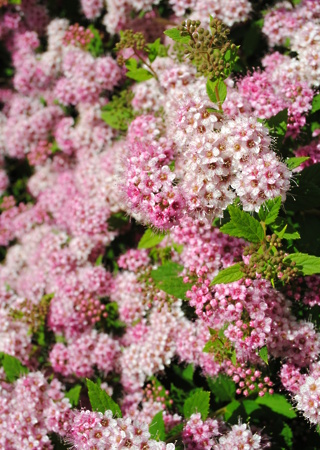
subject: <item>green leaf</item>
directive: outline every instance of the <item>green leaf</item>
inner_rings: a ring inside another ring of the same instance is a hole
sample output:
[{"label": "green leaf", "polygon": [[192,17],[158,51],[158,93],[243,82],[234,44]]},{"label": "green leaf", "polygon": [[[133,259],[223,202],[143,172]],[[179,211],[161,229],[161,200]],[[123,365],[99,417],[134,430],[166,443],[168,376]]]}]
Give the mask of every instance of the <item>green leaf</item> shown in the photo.
[{"label": "green leaf", "polygon": [[93,33],[94,37],[90,42],[87,48],[90,53],[96,58],[102,55],[103,55],[104,51],[103,43],[100,34],[99,30],[95,28],[91,23],[88,28],[89,28],[92,33]]},{"label": "green leaf", "polygon": [[154,416],[149,426],[150,439],[154,439],[158,441],[165,441],[166,437],[165,432],[165,426],[163,418],[163,411],[161,410]]},{"label": "green leaf", "polygon": [[145,81],[149,79],[153,78],[153,77],[152,73],[147,70],[143,68],[137,68],[136,70],[132,71],[128,71],[126,74],[127,77],[139,82],[140,81]]},{"label": "green leaf", "polygon": [[292,419],[297,416],[296,412],[293,410],[293,406],[289,403],[283,395],[277,394],[271,394],[267,393],[262,397],[258,397],[255,402],[260,405],[263,405],[269,408],[276,413],[281,414],[287,418]]},{"label": "green leaf", "polygon": [[[230,75],[233,70],[237,70],[237,66],[239,66],[238,61],[239,63],[238,49],[239,51],[240,46],[237,46],[232,50],[229,48],[225,53],[223,57],[224,62],[229,64],[229,67],[225,67],[223,71],[225,79]],[[241,68],[241,63],[240,66]]]},{"label": "green leaf", "polygon": [[217,378],[207,378],[207,382],[209,387],[211,391],[214,395],[214,398],[217,403],[224,402],[230,402],[234,399],[236,391],[236,387],[234,382],[231,378],[224,374],[220,374]]},{"label": "green leaf", "polygon": [[65,393],[65,397],[68,398],[72,406],[73,407],[77,406],[79,401],[81,389],[82,388],[81,385],[78,384]]},{"label": "green leaf", "polygon": [[244,400],[242,403],[242,404],[247,415],[249,416],[255,411],[259,409],[260,409],[260,407],[255,401],[251,400]]},{"label": "green leaf", "polygon": [[234,400],[228,404],[224,409],[225,413],[224,412],[224,417],[225,421],[227,421],[231,418],[233,414],[241,405],[239,401],[235,400]]},{"label": "green leaf", "polygon": [[218,341],[208,341],[205,345],[202,351],[202,352],[207,353],[215,353],[215,352],[220,345],[221,348],[222,344],[222,343]]},{"label": "green leaf", "polygon": [[305,276],[308,275],[316,274],[320,273],[320,257],[315,256],[302,253],[293,253],[295,254],[291,254],[284,258],[284,262],[288,263],[292,262],[296,262],[296,266]]},{"label": "green leaf", "polygon": [[274,222],[278,216],[281,205],[281,197],[279,196],[274,199],[268,200],[262,205],[261,206],[259,212],[259,217],[261,221],[268,225]]},{"label": "green leaf", "polygon": [[209,411],[210,396],[210,392],[205,391],[201,390],[198,390],[185,401],[183,409],[184,413],[184,417],[187,419],[191,417],[192,414],[197,413],[201,413],[202,420],[204,421],[207,419]]},{"label": "green leaf", "polygon": [[101,253],[96,260],[95,262],[95,266],[99,266],[102,265],[103,256]]},{"label": "green leaf", "polygon": [[16,5],[20,5],[21,4],[21,0],[9,0],[9,4]]},{"label": "green leaf", "polygon": [[168,262],[156,269],[151,271],[151,277],[154,281],[157,287],[165,292],[178,298],[186,300],[186,292],[191,289],[193,283],[184,283],[183,278],[178,275],[183,270],[183,266],[180,265],[173,262]]},{"label": "green leaf", "polygon": [[153,75],[147,70],[143,68],[138,68],[138,63],[136,59],[135,58],[131,58],[127,60],[125,64],[128,70],[126,74],[127,77],[135,80],[136,81],[144,81],[149,79],[153,77]]},{"label": "green leaf", "polygon": [[58,147],[57,141],[56,143],[55,139],[52,144],[50,149],[52,154],[54,154],[62,150]]},{"label": "green leaf", "polygon": [[209,78],[207,81],[206,87],[207,93],[211,101],[216,104],[222,104],[224,101],[227,95],[227,87],[223,80],[218,79],[212,82]]},{"label": "green leaf", "polygon": [[287,129],[288,113],[288,109],[284,109],[274,116],[270,118],[265,121],[266,127],[267,125],[270,130],[270,134],[277,139],[277,148],[280,148],[286,134]]},{"label": "green leaf", "polygon": [[160,42],[160,38],[158,38],[152,43],[147,44],[148,54],[148,58],[151,63],[155,60],[158,55],[161,43]]},{"label": "green leaf", "polygon": [[221,110],[212,108],[206,108],[206,110],[210,113],[220,113],[221,115]]},{"label": "green leaf", "polygon": [[189,364],[182,372],[182,378],[187,381],[192,383],[193,381],[194,372],[194,368],[193,364]]},{"label": "green leaf", "polygon": [[314,131],[319,129],[320,127],[320,123],[316,121],[313,121],[311,124],[311,132],[313,133]]},{"label": "green leaf", "polygon": [[293,433],[291,429],[287,423],[285,422],[283,422],[283,428],[280,434],[280,436],[282,436],[287,446],[291,449],[293,444]]},{"label": "green leaf", "polygon": [[312,106],[311,113],[314,113],[320,110],[320,94],[319,94],[315,96],[314,97],[312,102]]},{"label": "green leaf", "polygon": [[125,65],[128,70],[134,70],[138,68],[138,63],[137,59],[133,58],[128,58],[130,59],[126,60]]},{"label": "green leaf", "polygon": [[164,46],[160,41],[159,37],[155,42],[147,44],[148,57],[151,63],[155,60],[157,56],[162,57],[166,57],[168,54],[168,47]]},{"label": "green leaf", "polygon": [[289,169],[292,170],[300,166],[301,164],[311,158],[307,157],[293,157],[291,158],[287,158],[285,162]]},{"label": "green leaf", "polygon": [[0,362],[6,374],[7,382],[11,383],[15,381],[23,375],[28,374],[29,372],[28,368],[23,365],[17,358],[8,354],[0,352]]},{"label": "green leaf", "polygon": [[194,369],[193,364],[189,364],[186,368],[182,368],[178,365],[175,364],[171,366],[175,374],[179,377],[186,381],[190,384],[193,385],[193,383]]},{"label": "green leaf", "polygon": [[163,240],[166,235],[165,233],[156,233],[151,230],[153,229],[147,229],[144,234],[140,240],[138,244],[138,249],[146,249],[151,248],[157,245]]},{"label": "green leaf", "polygon": [[244,272],[240,271],[241,266],[239,262],[225,269],[221,270],[218,274],[213,280],[210,285],[223,284],[225,284],[240,280],[244,277]]},{"label": "green leaf", "polygon": [[243,211],[238,208],[231,205],[227,208],[230,215],[231,221],[221,227],[220,231],[227,234],[231,236],[243,238],[251,242],[256,243],[261,242],[264,238],[264,231],[260,223],[248,213]]},{"label": "green leaf", "polygon": [[112,109],[114,110],[110,110],[102,111],[101,114],[101,119],[103,120],[111,127],[118,130],[126,131],[128,127],[127,123],[132,119],[132,116],[130,112],[124,109],[120,110]]},{"label": "green leaf", "polygon": [[87,385],[89,398],[91,406],[93,411],[97,411],[103,413],[108,410],[112,411],[113,416],[118,417],[122,417],[122,414],[120,408],[106,392],[97,384],[88,379],[87,380]]},{"label": "green leaf", "polygon": [[190,41],[191,37],[189,35],[183,36],[181,36],[180,32],[177,28],[174,28],[164,31],[165,36],[166,35],[176,42],[184,43],[186,44]]},{"label": "green leaf", "polygon": [[262,347],[259,351],[258,354],[263,361],[268,365],[269,364],[268,359],[268,351],[266,346]]},{"label": "green leaf", "polygon": [[276,220],[270,227],[274,233],[282,239],[283,238],[287,240],[293,240],[300,239],[300,235],[298,231],[297,231],[290,225],[285,223],[285,219],[278,217]]}]

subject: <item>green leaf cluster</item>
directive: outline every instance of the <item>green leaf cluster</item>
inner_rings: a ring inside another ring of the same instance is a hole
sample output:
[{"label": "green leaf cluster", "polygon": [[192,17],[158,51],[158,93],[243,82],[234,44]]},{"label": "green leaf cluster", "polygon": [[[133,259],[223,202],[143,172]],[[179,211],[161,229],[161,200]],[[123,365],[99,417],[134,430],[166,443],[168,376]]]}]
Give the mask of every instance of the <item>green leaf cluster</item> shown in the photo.
[{"label": "green leaf cluster", "polygon": [[93,33],[94,37],[90,42],[87,48],[90,53],[95,57],[99,57],[103,55],[104,53],[104,48],[102,39],[99,30],[98,30],[93,26],[95,25],[90,24],[88,28],[89,28],[92,33]]},{"label": "green leaf cluster", "polygon": [[107,313],[107,317],[106,317],[102,319],[103,323],[104,330],[110,333],[121,334],[125,328],[126,324],[119,319],[118,307],[118,303],[116,302],[108,302],[105,306],[105,312]]},{"label": "green leaf cluster", "polygon": [[231,360],[233,364],[236,364],[236,354],[232,344],[229,340],[224,333],[225,329],[228,327],[229,323],[227,323],[218,331],[209,327],[209,330],[211,337],[209,341],[205,345],[202,352],[212,354],[214,360],[220,363],[226,360]]},{"label": "green leaf cluster", "polygon": [[156,287],[162,290],[168,294],[184,300],[186,300],[186,292],[192,287],[192,283],[184,283],[183,278],[179,275],[183,269],[183,266],[180,265],[171,261],[165,263],[157,269],[151,271],[151,277],[155,283]]},{"label": "green leaf cluster", "polygon": [[66,392],[65,394],[65,398],[69,399],[70,402],[73,408],[77,406],[79,402],[80,394],[82,387],[81,385],[77,384]]},{"label": "green leaf cluster", "polygon": [[164,57],[168,56],[168,47],[167,47],[162,44],[161,43],[160,38],[158,38],[152,43],[148,43],[146,46],[146,50],[148,54],[148,58],[151,63],[158,57]]},{"label": "green leaf cluster", "polygon": [[130,90],[122,90],[118,96],[113,96],[110,102],[102,107],[101,117],[109,126],[117,130],[123,131],[123,132],[127,131],[128,127],[132,120],[136,117],[137,113],[133,111],[131,103],[134,95]]}]

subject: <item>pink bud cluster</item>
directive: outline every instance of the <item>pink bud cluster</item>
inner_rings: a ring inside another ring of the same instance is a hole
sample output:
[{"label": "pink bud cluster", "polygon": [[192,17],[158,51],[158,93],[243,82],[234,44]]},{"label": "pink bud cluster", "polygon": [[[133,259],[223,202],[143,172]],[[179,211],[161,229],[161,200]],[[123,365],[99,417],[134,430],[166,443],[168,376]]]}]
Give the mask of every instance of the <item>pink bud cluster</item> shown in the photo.
[{"label": "pink bud cluster", "polygon": [[232,365],[231,361],[226,361],[227,368],[226,372],[228,376],[232,377],[233,381],[237,384],[238,387],[236,391],[237,395],[243,395],[246,397],[254,391],[258,390],[258,394],[261,398],[263,396],[268,392],[272,395],[274,391],[272,387],[273,383],[268,376],[262,378],[262,372],[259,370],[255,370],[251,368],[247,368],[245,364],[241,364],[237,366]]},{"label": "pink bud cluster", "polygon": [[86,29],[78,24],[73,24],[75,25],[70,25],[64,37],[63,42],[66,45],[78,46],[81,48],[85,49],[94,37],[94,35],[90,29]]}]

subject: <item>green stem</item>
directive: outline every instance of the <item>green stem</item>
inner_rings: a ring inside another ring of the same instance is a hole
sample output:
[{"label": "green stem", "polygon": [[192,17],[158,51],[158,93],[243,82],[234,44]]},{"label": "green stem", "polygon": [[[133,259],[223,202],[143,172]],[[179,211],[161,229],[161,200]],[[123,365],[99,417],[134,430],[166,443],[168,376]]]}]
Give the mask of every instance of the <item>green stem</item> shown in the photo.
[{"label": "green stem", "polygon": [[148,62],[140,55],[135,51],[137,50],[134,50],[134,54],[139,58],[141,62],[147,66],[149,70],[157,81],[159,82],[159,81],[158,77],[156,73]]},{"label": "green stem", "polygon": [[217,85],[215,87],[215,94],[218,102],[219,110],[219,112],[220,110],[223,114],[222,103],[220,99],[219,93]]},{"label": "green stem", "polygon": [[226,407],[223,407],[219,409],[215,411],[214,410],[213,416],[215,417],[219,416],[224,415],[226,411]]},{"label": "green stem", "polygon": [[262,221],[260,222],[264,232],[264,241],[266,238],[266,226],[265,222]]}]

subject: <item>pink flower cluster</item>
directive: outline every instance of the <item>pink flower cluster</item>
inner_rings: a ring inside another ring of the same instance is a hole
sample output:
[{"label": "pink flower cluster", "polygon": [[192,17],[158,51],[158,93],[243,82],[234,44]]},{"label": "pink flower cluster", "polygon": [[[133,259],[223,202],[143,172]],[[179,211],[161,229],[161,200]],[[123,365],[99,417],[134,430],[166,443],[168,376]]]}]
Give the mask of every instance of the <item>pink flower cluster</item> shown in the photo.
[{"label": "pink flower cluster", "polygon": [[[300,377],[298,373],[295,377],[295,384],[291,383],[291,391],[294,395],[294,400],[296,403],[296,408],[301,411],[305,417],[309,420],[311,424],[319,424],[320,422],[319,410],[320,394],[319,388],[320,386],[320,374],[319,361],[311,366],[309,374],[300,375]],[[291,375],[291,379],[293,378]]]},{"label": "pink flower cluster", "polygon": [[44,375],[40,372],[33,372],[18,379],[13,385],[1,382],[0,411],[0,444],[3,449],[54,449],[47,434],[49,432],[55,432],[64,437],[69,426],[69,422],[71,414],[71,406],[69,400],[64,397],[62,384],[57,379],[53,379],[49,385]]},{"label": "pink flower cluster", "polygon": [[[155,128],[156,122],[153,117],[146,116],[137,118],[131,125],[128,133],[129,145],[129,155],[126,170],[126,180],[125,191],[133,211],[139,213],[141,221],[150,222],[158,228],[163,229],[170,228],[177,223],[184,207],[184,200],[174,182],[176,176],[169,166],[170,163],[173,159],[173,143],[164,139],[160,139],[158,143],[152,136],[156,137],[161,132]],[[145,127],[151,131],[148,131],[150,138],[142,142],[138,140],[140,134],[144,134]]]},{"label": "pink flower cluster", "polygon": [[88,53],[78,48],[70,48],[65,55],[62,67],[63,77],[58,80],[55,89],[55,94],[58,100],[65,105],[72,104],[74,105],[81,102],[93,103],[97,101],[103,90],[112,90],[120,79],[121,73],[119,68],[114,60],[110,57],[106,56],[95,59]]},{"label": "pink flower cluster", "polygon": [[[320,333],[311,321],[297,318],[292,312],[296,301],[309,308],[320,304],[318,276],[306,277],[281,293],[267,281],[243,279],[230,284],[210,285],[217,272],[243,260],[244,240],[223,235],[211,222],[222,215],[228,206],[238,199],[244,211],[257,212],[264,201],[280,196],[285,202],[292,174],[273,149],[274,144],[266,127],[258,119],[268,119],[287,107],[289,118],[287,137],[299,139],[314,97],[313,87],[319,85],[319,4],[314,0],[304,0],[294,8],[285,3],[270,10],[265,17],[264,32],[269,34],[270,47],[290,39],[291,55],[269,54],[263,59],[263,68],[237,79],[227,79],[228,95],[221,109],[208,98],[205,78],[197,77],[195,67],[174,59],[171,47],[166,58],[159,57],[151,64],[158,77],[129,86],[134,94],[132,106],[136,116],[126,134],[109,126],[101,119],[101,110],[124,84],[124,73],[111,55],[93,56],[87,48],[93,34],[79,25],[57,18],[50,22],[47,8],[35,0],[23,0],[21,5],[0,5],[0,35],[11,56],[13,68],[12,87],[0,90],[0,192],[1,196],[0,245],[6,248],[6,256],[0,267],[0,351],[16,357],[32,371],[12,384],[6,383],[4,371],[0,369],[0,446],[7,450],[54,448],[48,435],[55,432],[77,449],[146,449],[173,450],[176,445],[150,439],[149,426],[155,414],[162,410],[166,433],[182,422],[182,440],[186,449],[261,449],[270,446],[266,438],[244,423],[227,428],[226,423],[210,418],[203,420],[198,412],[185,421],[176,411],[168,389],[151,382],[173,364],[192,364],[201,376],[226,375],[236,383],[236,396],[272,394],[275,380],[266,375],[266,364],[258,353],[265,346],[269,358],[282,358],[280,377],[283,387],[291,393],[296,406],[311,423],[319,423],[319,373]],[[81,0],[81,11],[90,22],[102,16],[108,32],[114,33],[130,23],[132,12],[147,12],[148,23],[157,23],[159,0]],[[246,0],[169,0],[174,15],[167,20],[177,22],[183,17],[200,18],[205,26],[210,14],[230,25],[248,20],[252,4]],[[120,386],[122,418],[83,409],[71,411],[71,405],[64,395],[64,386],[82,382],[84,377],[101,377],[101,387],[111,394]],[[169,259],[183,266],[182,281],[192,284],[183,301],[158,288],[151,274]],[[12,158],[17,166],[27,158],[33,170],[26,187],[32,202],[16,204],[6,169]],[[142,232],[141,224],[167,231],[167,236],[154,249],[135,249]],[[317,131],[312,142],[297,149],[296,156],[310,155],[307,165],[320,161]],[[222,328],[224,349],[218,354],[202,351]],[[134,218],[113,228],[112,219],[130,216]],[[49,340],[41,343],[40,329]],[[237,357],[231,363],[231,352]]]},{"label": "pink flower cluster", "polygon": [[90,450],[94,448],[101,450],[108,448],[116,450],[129,448],[138,449],[146,448],[152,450],[174,450],[174,444],[166,444],[163,442],[150,439],[150,435],[147,425],[131,419],[113,418],[111,411],[107,411],[103,414],[86,410],[82,410],[75,414],[69,436],[70,441],[75,449],[84,450]]},{"label": "pink flower cluster", "polygon": [[185,427],[184,428],[182,436],[184,444],[186,449],[203,450],[209,450],[213,448],[215,442],[215,438],[221,434],[219,431],[219,422],[214,419],[207,419],[206,421],[202,421],[200,412],[195,414],[192,414]]},{"label": "pink flower cluster", "polygon": [[74,375],[77,377],[93,377],[93,367],[96,366],[105,376],[114,368],[115,360],[118,355],[119,349],[118,343],[112,339],[109,335],[92,330],[91,333],[83,334],[78,338],[72,339],[67,346],[61,343],[55,344],[50,352],[49,359],[54,371],[65,376]]}]

